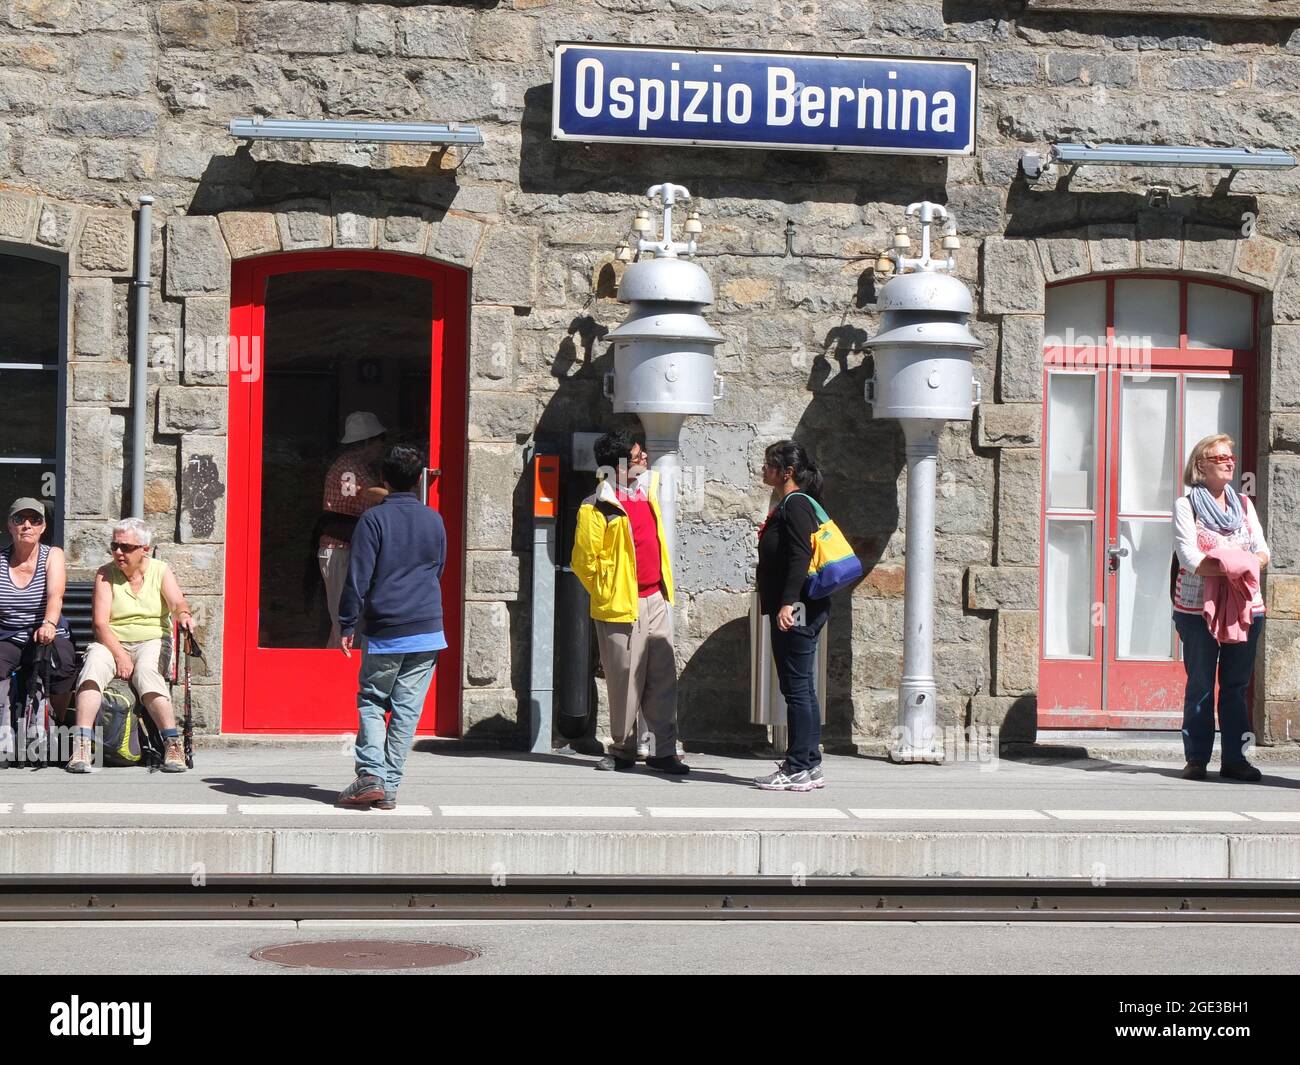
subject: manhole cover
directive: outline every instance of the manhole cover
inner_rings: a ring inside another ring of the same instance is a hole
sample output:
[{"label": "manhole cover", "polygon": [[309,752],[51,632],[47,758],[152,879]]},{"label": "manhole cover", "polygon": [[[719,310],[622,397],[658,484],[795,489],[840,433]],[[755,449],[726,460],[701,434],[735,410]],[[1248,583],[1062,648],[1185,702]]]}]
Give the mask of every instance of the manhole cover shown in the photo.
[{"label": "manhole cover", "polygon": [[293,943],[262,948],[252,952],[251,957],[287,966],[355,970],[381,970],[431,968],[461,963],[478,957],[477,951],[455,945],[393,940],[348,940]]}]

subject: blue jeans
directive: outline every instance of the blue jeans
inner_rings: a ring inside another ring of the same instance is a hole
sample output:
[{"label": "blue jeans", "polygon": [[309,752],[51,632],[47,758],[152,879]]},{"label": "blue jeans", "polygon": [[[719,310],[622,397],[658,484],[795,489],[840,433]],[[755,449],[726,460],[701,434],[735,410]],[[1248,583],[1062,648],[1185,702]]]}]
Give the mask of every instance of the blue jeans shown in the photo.
[{"label": "blue jeans", "polygon": [[1215,726],[1214,688],[1217,673],[1219,686],[1218,715],[1221,738],[1221,762],[1228,765],[1245,761],[1245,737],[1249,729],[1246,694],[1255,662],[1256,647],[1264,626],[1264,617],[1257,617],[1252,624],[1247,643],[1220,645],[1214,638],[1201,615],[1175,611],[1174,621],[1182,643],[1187,682],[1184,701],[1183,738],[1186,761],[1208,764],[1213,749]]},{"label": "blue jeans", "polygon": [[807,624],[793,627],[785,632],[780,631],[776,614],[769,615],[772,648],[778,675],[780,690],[787,703],[788,744],[785,760],[789,773],[805,771],[820,765],[820,711],[816,691],[816,668],[818,639],[829,613],[828,607],[818,610],[805,604],[808,611]]},{"label": "blue jeans", "polygon": [[[402,778],[404,763],[409,752],[438,657],[437,651],[400,654],[363,654],[357,699],[359,715],[359,728],[355,748],[355,767],[358,775],[365,773],[379,778],[384,784],[386,796],[394,796]],[[391,712],[391,719],[385,727],[385,712]]]}]

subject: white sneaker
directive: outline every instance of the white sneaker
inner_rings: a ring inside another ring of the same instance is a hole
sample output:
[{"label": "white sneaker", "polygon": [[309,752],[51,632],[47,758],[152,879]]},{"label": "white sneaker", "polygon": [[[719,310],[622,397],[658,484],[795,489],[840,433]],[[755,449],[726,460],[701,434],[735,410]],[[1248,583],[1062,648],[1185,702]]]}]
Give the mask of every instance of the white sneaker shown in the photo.
[{"label": "white sneaker", "polygon": [[775,772],[766,777],[758,778],[753,781],[757,787],[762,790],[806,792],[814,789],[814,785],[807,771],[800,771],[790,775],[787,767],[782,763]]}]

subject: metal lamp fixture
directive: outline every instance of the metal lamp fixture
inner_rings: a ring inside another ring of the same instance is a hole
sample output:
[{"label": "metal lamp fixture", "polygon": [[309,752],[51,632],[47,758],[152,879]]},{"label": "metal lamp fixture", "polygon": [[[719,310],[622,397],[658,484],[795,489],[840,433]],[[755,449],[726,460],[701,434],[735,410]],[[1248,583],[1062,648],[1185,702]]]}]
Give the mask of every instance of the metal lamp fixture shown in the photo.
[{"label": "metal lamp fixture", "polygon": [[1025,152],[1021,158],[1021,168],[1029,179],[1036,180],[1053,164],[1081,165],[1088,164],[1159,166],[1166,167],[1194,167],[1235,170],[1247,169],[1286,170],[1296,166],[1296,158],[1291,153],[1280,149],[1240,147],[1226,148],[1167,145],[1129,144],[1099,144],[1088,142],[1052,144],[1046,157],[1037,152]]},{"label": "metal lamp fixture", "polygon": [[258,116],[247,118],[235,118],[228,123],[231,136],[246,140],[331,141],[477,146],[483,145],[484,139],[477,126],[454,123],[398,123],[327,120],[265,119]]}]

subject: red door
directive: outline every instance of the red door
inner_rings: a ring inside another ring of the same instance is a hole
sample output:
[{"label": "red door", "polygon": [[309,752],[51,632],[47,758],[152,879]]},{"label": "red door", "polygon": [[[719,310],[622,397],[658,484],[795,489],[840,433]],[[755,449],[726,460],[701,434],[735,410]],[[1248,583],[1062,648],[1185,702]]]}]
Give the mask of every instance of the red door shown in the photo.
[{"label": "red door", "polygon": [[347,416],[364,410],[381,423],[387,443],[409,443],[428,450],[429,466],[442,472],[430,480],[428,501],[445,519],[449,554],[441,584],[448,649],[441,653],[418,732],[459,736],[464,473],[466,441],[466,348],[468,296],[466,273],[423,260],[372,252],[282,254],[236,263],[233,269],[230,360],[227,537],[223,669],[223,730],[227,732],[338,733],[356,729],[356,682],[360,659],[329,648],[329,613],[315,558],[326,476],[347,447],[342,441]]},{"label": "red door", "polygon": [[1039,724],[1048,727],[1159,729],[1181,727],[1184,677],[1169,595],[1173,503],[1184,490],[1182,472],[1190,448],[1205,435],[1222,432],[1232,435],[1242,457],[1237,489],[1253,496],[1253,412],[1257,345],[1255,296],[1221,284],[1146,275],[1066,283],[1049,289],[1045,353],[1042,559],[1041,563]]}]

